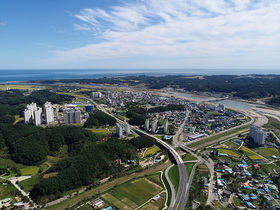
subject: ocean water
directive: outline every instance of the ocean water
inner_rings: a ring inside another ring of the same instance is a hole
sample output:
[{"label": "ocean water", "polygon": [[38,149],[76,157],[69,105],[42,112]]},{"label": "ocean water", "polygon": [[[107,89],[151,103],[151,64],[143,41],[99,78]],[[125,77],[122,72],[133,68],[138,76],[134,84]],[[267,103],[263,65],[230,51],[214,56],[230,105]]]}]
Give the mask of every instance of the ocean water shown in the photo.
[{"label": "ocean water", "polygon": [[217,70],[209,69],[197,69],[193,70],[189,69],[163,69],[165,70],[157,69],[135,69],[131,70],[127,69],[123,70],[115,69],[96,69],[88,70],[90,69],[67,70],[63,69],[51,70],[45,70],[39,69],[41,70],[0,70],[0,83],[11,82],[23,81],[38,80],[46,80],[69,79],[82,79],[93,78],[112,77],[121,76],[142,75],[153,76],[176,75],[225,75],[236,74],[280,74],[280,70],[239,70],[221,69]]}]

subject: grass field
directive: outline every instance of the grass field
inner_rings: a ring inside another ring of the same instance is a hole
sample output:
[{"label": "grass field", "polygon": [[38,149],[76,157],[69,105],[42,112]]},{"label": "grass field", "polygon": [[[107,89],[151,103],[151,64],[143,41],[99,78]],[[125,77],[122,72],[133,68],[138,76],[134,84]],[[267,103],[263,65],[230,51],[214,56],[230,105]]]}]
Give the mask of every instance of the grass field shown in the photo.
[{"label": "grass field", "polygon": [[279,169],[279,166],[278,166],[274,164],[262,164],[261,167],[271,172],[273,172],[274,169]]},{"label": "grass field", "polygon": [[[9,197],[11,198],[15,196],[10,196],[13,194],[18,191],[16,189],[12,184],[6,182],[6,180],[0,179],[0,198],[1,200],[6,198]],[[6,184],[2,185],[4,184],[2,183],[8,183]]]},{"label": "grass field", "polygon": [[193,154],[187,153],[182,156],[183,161],[187,161],[196,160],[198,159],[192,155]]},{"label": "grass field", "polygon": [[111,133],[111,132],[105,129],[101,130],[93,130],[91,131],[97,134],[106,135],[112,134]]},{"label": "grass field", "polygon": [[[0,90],[6,90],[7,86],[8,87],[11,89],[26,90],[26,89],[31,90],[37,90],[38,88],[39,87],[35,87],[32,85],[0,85]],[[39,88],[42,89],[42,87]]]},{"label": "grass field", "polygon": [[193,162],[189,163],[185,163],[186,169],[187,169],[188,177],[190,177],[193,167],[196,163],[191,163]]},{"label": "grass field", "polygon": [[88,204],[85,205],[78,209],[81,210],[93,210],[93,208]]},{"label": "grass field", "polygon": [[152,154],[152,155],[160,151],[161,149],[155,145],[152,147],[148,148],[145,152],[144,157],[149,155]]},{"label": "grass field", "polygon": [[235,152],[231,150],[225,149],[218,149],[219,153],[224,153],[230,155],[228,156],[239,157],[241,156]]},{"label": "grass field", "polygon": [[239,145],[235,144],[230,141],[229,141],[225,143],[224,144],[228,147],[230,148],[228,149],[234,149],[232,150],[239,148]]},{"label": "grass field", "polygon": [[[160,192],[163,188],[155,183],[146,178],[142,178],[138,179],[127,182],[119,185],[115,187],[111,190],[100,196],[104,199],[110,204],[114,205],[115,206],[120,209],[133,209],[140,205],[141,205],[154,196]],[[155,176],[160,176],[158,175],[152,175]]]},{"label": "grass field", "polygon": [[264,128],[271,129],[275,129],[280,130],[280,121],[279,121],[276,119],[272,117],[268,117],[267,115],[268,120],[269,120],[267,124],[263,125]]},{"label": "grass field", "polygon": [[171,168],[170,169],[168,173],[168,176],[174,187],[176,194],[177,194],[179,187],[179,181],[180,181],[179,177],[180,179],[179,174],[179,170],[177,165],[175,165]]},{"label": "grass field", "polygon": [[39,167],[35,166],[28,166],[28,167],[21,169],[20,170],[20,171],[22,175],[22,176],[31,175],[37,174],[39,170]]},{"label": "grass field", "polygon": [[279,149],[273,148],[262,148],[257,150],[256,151],[256,152],[263,156],[267,158],[271,158],[272,155],[279,156],[280,156],[280,154],[278,150]]},{"label": "grass field", "polygon": [[242,149],[245,155],[247,155],[250,159],[255,160],[263,159],[261,157],[257,155],[258,154],[254,152],[246,147],[243,146]]},{"label": "grass field", "polygon": [[28,179],[24,180],[20,182],[19,183],[19,184],[23,189],[25,192],[30,192],[30,191],[37,182],[38,182],[39,178],[39,176],[41,175],[37,174]]}]

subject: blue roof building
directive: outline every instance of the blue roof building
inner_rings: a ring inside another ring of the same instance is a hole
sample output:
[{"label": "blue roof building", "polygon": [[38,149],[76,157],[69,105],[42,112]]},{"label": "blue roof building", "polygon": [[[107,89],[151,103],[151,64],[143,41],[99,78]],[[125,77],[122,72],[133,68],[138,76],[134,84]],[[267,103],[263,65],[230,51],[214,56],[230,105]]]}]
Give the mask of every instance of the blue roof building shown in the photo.
[{"label": "blue roof building", "polygon": [[246,202],[246,204],[248,207],[249,208],[254,208],[254,205],[250,202]]},{"label": "blue roof building", "polygon": [[265,192],[269,193],[271,191],[267,188],[262,188],[266,191]]},{"label": "blue roof building", "polygon": [[257,198],[257,196],[252,193],[251,192],[250,196],[252,200],[256,200]]}]

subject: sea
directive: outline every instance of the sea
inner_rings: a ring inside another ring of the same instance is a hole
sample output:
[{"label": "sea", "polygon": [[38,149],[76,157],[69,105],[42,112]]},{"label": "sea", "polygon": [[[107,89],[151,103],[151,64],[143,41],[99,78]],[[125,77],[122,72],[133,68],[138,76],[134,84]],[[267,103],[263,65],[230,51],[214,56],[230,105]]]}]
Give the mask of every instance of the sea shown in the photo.
[{"label": "sea", "polygon": [[153,76],[178,75],[231,75],[234,73],[235,75],[254,74],[280,74],[280,70],[242,70],[220,69],[216,70],[210,69],[68,69],[55,69],[47,70],[41,69],[37,70],[31,69],[33,70],[0,70],[0,83],[13,83],[25,81],[38,80],[47,80],[70,79],[90,79],[107,77],[109,78],[113,77],[128,76],[136,76],[140,75]]}]

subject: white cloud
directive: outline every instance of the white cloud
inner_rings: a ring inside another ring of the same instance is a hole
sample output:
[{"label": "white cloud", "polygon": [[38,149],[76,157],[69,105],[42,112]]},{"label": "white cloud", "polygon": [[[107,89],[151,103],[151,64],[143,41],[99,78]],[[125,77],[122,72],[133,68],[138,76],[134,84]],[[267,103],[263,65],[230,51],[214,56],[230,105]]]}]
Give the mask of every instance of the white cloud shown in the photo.
[{"label": "white cloud", "polygon": [[[113,60],[116,65],[123,65],[123,60],[127,61],[127,68],[137,68],[143,61],[137,61],[136,57],[162,57],[163,63],[158,62],[158,68],[163,68],[168,62],[170,66],[178,64],[176,60],[180,60],[180,68],[188,68],[187,64],[191,63],[193,68],[206,68],[205,63],[209,64],[208,68],[217,67],[217,62],[214,66],[214,61],[218,61],[222,68],[228,68],[235,62],[242,61],[246,67],[253,67],[265,68],[268,61],[276,67],[280,67],[280,61],[271,60],[280,56],[280,22],[280,2],[276,0],[261,0],[257,3],[253,0],[233,0],[229,1],[223,0],[139,0],[134,3],[127,3],[104,10],[97,8],[86,8],[81,10],[79,14],[72,15],[79,21],[73,26],[77,30],[88,31],[93,34],[93,43],[79,48],[63,51],[55,51],[56,58],[47,61],[57,64],[67,63],[72,64],[87,63],[87,68],[95,68],[97,60]],[[103,40],[96,44],[95,37]],[[103,67],[109,66],[108,61]],[[128,60],[133,57],[133,62]],[[249,58],[245,63],[244,58]],[[118,59],[122,59],[118,64]]]},{"label": "white cloud", "polygon": [[4,26],[8,23],[6,21],[4,22],[0,22],[0,26]]}]

